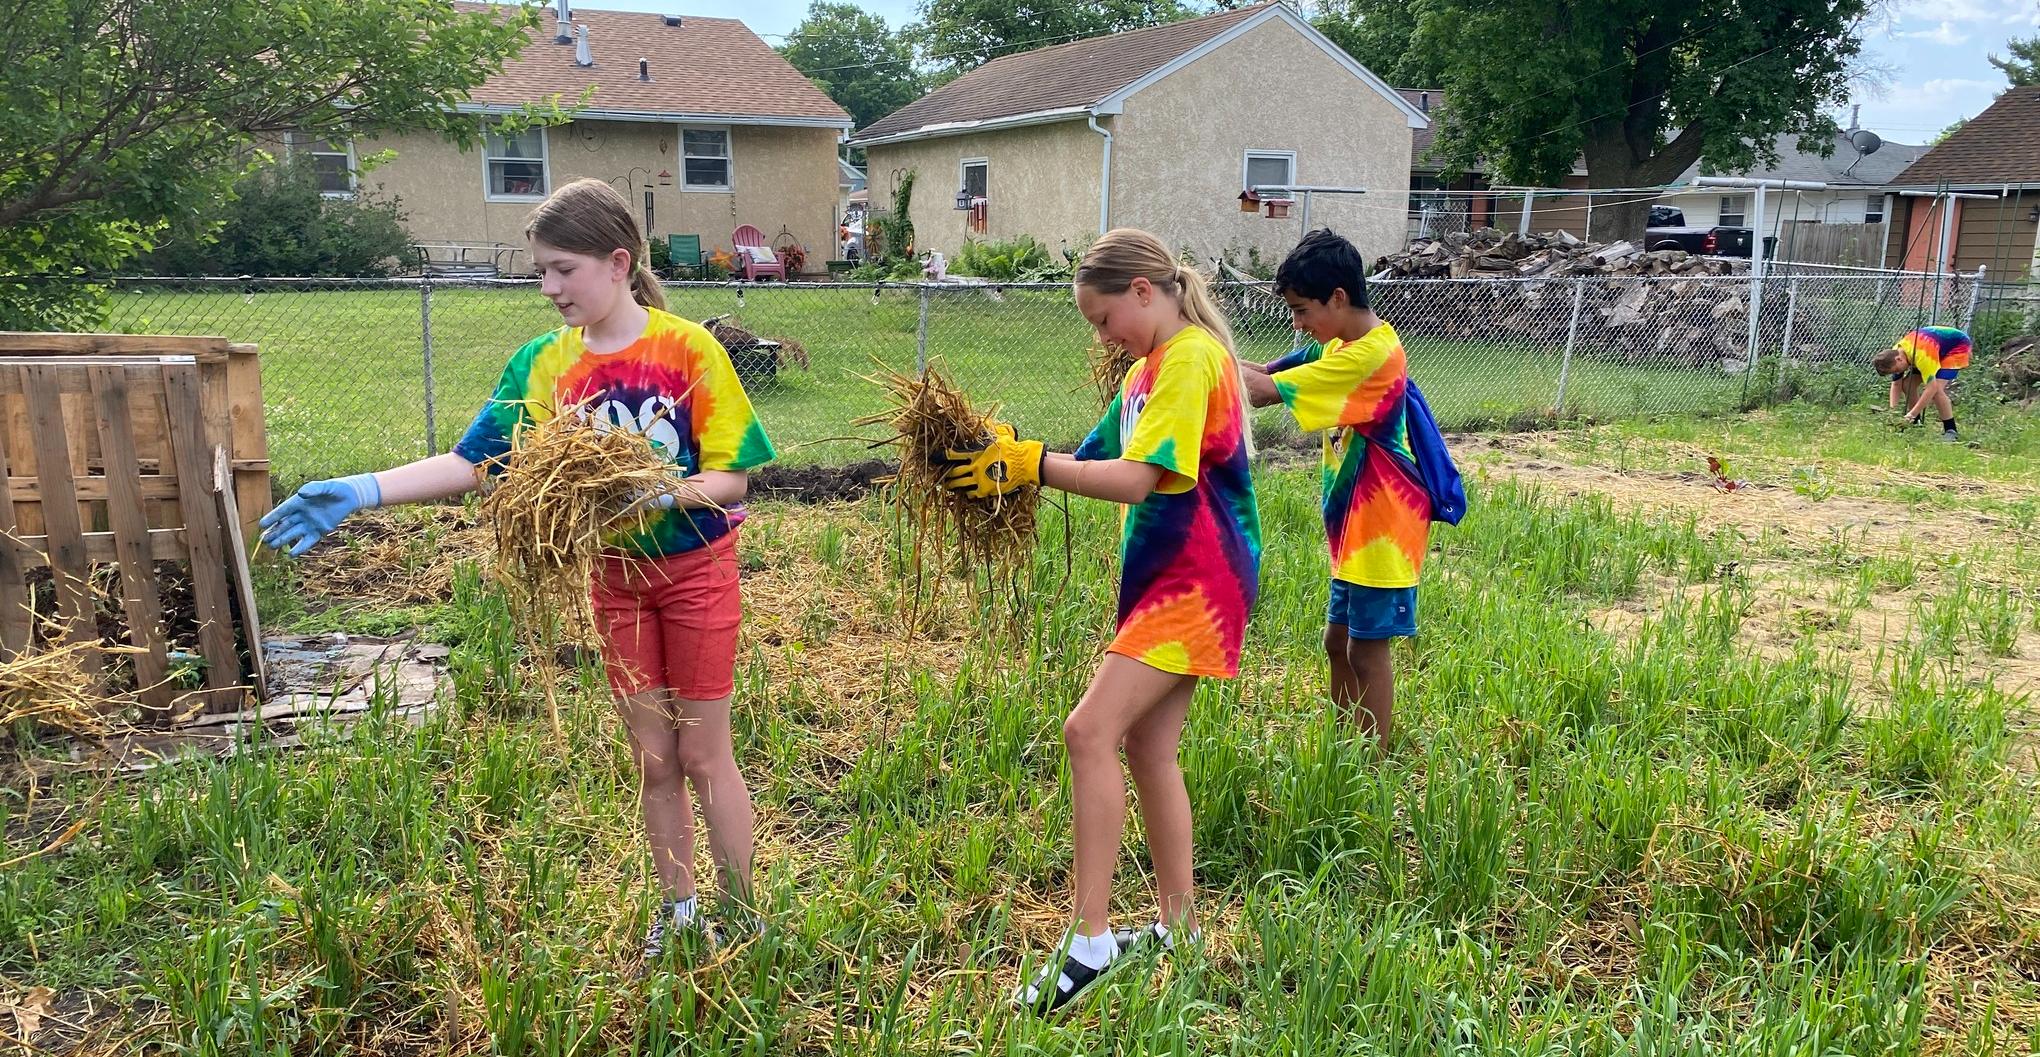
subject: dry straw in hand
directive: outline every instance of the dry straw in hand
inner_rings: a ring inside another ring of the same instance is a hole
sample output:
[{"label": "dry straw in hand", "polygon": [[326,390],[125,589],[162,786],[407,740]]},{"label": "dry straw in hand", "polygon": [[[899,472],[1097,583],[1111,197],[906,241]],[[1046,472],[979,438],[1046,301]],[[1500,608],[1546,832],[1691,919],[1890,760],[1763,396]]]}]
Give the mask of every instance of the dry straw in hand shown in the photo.
[{"label": "dry straw in hand", "polygon": [[[602,554],[604,533],[637,516],[644,497],[677,492],[709,506],[700,492],[681,478],[675,462],[640,431],[594,424],[576,407],[515,430],[501,474],[480,505],[494,541],[493,569],[529,651],[543,665],[551,665],[561,642],[592,648],[598,644],[590,588]],[[545,679],[545,690],[555,729],[559,726],[552,677]]]},{"label": "dry straw in hand", "polygon": [[942,480],[952,467],[945,459],[946,450],[982,448],[991,436],[988,425],[997,408],[981,411],[941,373],[930,368],[922,377],[886,370],[871,380],[885,389],[892,408],[858,420],[857,425],[882,424],[892,427],[894,435],[883,442],[896,447],[901,466],[893,482],[892,499],[909,532],[911,552],[907,557],[914,576],[915,617],[939,594],[941,575],[930,581],[923,575],[930,544],[953,549],[956,568],[975,576],[983,575],[985,585],[1016,584],[1033,559],[1039,489],[1028,485],[1001,496],[977,499],[945,487]]}]

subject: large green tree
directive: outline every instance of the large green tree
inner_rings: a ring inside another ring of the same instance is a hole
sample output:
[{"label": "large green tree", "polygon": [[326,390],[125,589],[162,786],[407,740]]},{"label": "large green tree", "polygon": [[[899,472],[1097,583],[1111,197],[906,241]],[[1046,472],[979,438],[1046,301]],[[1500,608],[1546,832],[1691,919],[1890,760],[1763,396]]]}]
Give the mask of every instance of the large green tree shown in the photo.
[{"label": "large green tree", "polygon": [[0,48],[0,208],[0,328],[91,323],[90,288],[31,276],[89,276],[119,269],[163,235],[211,222],[236,179],[260,158],[250,149],[262,136],[300,129],[321,137],[427,130],[467,144],[481,134],[479,120],[453,109],[527,42],[523,26],[537,23],[535,6],[458,10],[450,0],[37,0],[6,5]]},{"label": "large green tree", "polygon": [[905,32],[891,29],[883,19],[867,12],[854,3],[813,0],[805,17],[779,50],[787,60],[843,107],[861,128],[917,99],[924,89],[911,41]]},{"label": "large green tree", "polygon": [[[1683,0],[1409,0],[1416,20],[1409,47],[1437,57],[1445,105],[1435,152],[1458,168],[1483,163],[1495,182],[1553,186],[1584,156],[1590,187],[1663,185],[1704,157],[1706,171],[1730,174],[1777,161],[1780,137],[1793,136],[1810,149],[1830,149],[1838,128],[1828,112],[1845,101],[1873,0],[1733,0],[1705,5]],[[1640,237],[1647,216],[1643,204],[1595,209],[1594,238]]]},{"label": "large green tree", "polygon": [[2002,58],[1995,53],[1989,54],[1988,61],[2004,73],[2012,87],[2040,84],[2040,35],[2028,38],[2012,38],[2006,46],[2010,56]]},{"label": "large green tree", "polygon": [[1442,73],[1440,55],[1411,46],[1417,26],[1417,8],[1408,0],[1324,0],[1309,10],[1314,26],[1353,57],[1396,88],[1436,88]]},{"label": "large green tree", "polygon": [[1181,0],[1098,0],[1082,3],[1065,0],[921,0],[921,19],[910,28],[936,81],[945,81],[997,57],[1060,43],[1176,21],[1200,13],[1200,6]]}]

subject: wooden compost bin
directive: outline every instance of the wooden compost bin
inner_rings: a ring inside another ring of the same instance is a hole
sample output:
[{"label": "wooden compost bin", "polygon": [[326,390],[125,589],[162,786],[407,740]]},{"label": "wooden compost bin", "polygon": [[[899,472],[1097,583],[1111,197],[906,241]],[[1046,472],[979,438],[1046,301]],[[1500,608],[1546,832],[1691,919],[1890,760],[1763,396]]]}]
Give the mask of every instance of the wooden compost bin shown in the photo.
[{"label": "wooden compost bin", "polygon": [[[257,349],[220,338],[0,332],[0,472],[7,498],[0,505],[0,656],[14,657],[48,634],[69,641],[99,641],[93,584],[118,584],[120,610],[131,641],[138,697],[158,719],[196,703],[211,712],[241,707],[250,689],[260,691],[261,652],[244,547],[271,501]],[[168,632],[164,625],[157,561],[183,562],[189,575],[206,686],[195,703],[169,682]],[[49,568],[55,627],[38,627],[31,578]],[[239,648],[244,646],[256,672],[244,668]]]}]

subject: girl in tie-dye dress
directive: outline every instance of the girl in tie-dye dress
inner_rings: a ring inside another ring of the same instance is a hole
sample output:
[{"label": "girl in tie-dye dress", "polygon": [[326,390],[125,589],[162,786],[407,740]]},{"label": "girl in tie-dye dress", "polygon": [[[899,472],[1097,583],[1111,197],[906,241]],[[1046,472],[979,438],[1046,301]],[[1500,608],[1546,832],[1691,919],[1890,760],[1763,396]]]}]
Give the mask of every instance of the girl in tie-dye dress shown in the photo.
[{"label": "girl in tie-dye dress", "polygon": [[[1196,272],[1179,266],[1160,240],[1144,232],[1121,228],[1105,235],[1086,252],[1076,273],[1076,302],[1101,341],[1140,355],[1102,421],[1074,454],[1045,453],[1040,442],[1020,441],[1005,423],[993,424],[993,442],[983,449],[952,453],[951,485],[983,497],[1033,483],[1125,504],[1121,544],[1122,565],[1115,634],[1088,689],[1063,725],[1072,778],[1075,838],[1073,910],[1069,929],[1048,962],[1023,978],[1014,1003],[1046,1012],[1063,1006],[1106,970],[1123,951],[1150,941],[1166,946],[1199,936],[1193,901],[1190,805],[1176,752],[1198,677],[1235,677],[1249,613],[1256,593],[1261,546],[1245,436],[1245,405],[1228,329]],[[1108,926],[1109,899],[1126,815],[1121,749],[1135,785],[1159,889],[1159,919],[1144,929],[1114,934]]]}]

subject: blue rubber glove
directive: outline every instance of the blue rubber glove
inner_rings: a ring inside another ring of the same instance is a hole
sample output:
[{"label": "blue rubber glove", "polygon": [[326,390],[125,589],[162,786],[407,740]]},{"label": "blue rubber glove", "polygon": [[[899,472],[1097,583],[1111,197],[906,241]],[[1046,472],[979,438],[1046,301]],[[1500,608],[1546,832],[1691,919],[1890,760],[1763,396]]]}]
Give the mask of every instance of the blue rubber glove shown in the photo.
[{"label": "blue rubber glove", "polygon": [[360,509],[379,506],[381,502],[380,488],[373,474],[360,474],[337,479],[308,482],[295,494],[260,519],[259,523],[264,529],[260,542],[274,549],[287,549],[291,557],[302,555],[350,514]]}]

